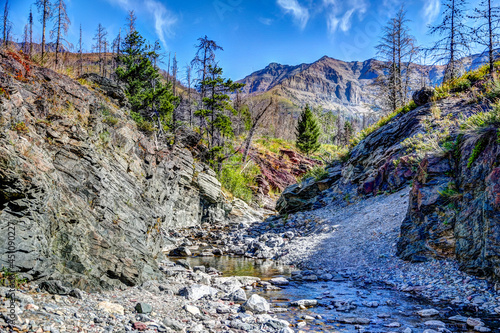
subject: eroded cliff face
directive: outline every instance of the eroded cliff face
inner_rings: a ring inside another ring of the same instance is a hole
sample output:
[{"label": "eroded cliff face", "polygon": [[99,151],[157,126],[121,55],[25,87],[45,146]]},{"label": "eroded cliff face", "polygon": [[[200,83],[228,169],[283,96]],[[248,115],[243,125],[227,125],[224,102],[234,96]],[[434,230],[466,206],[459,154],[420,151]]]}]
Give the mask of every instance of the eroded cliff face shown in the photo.
[{"label": "eroded cliff face", "polygon": [[[461,263],[463,269],[473,274],[500,279],[500,149],[497,139],[497,128],[492,127],[481,134],[467,134],[459,139],[454,152],[443,156],[434,156],[426,158],[421,163],[410,194],[409,209],[401,227],[401,237],[398,243],[398,255],[407,260],[417,261],[437,257],[454,257]],[[469,159],[479,140],[484,140],[484,149],[473,163],[469,163]]]},{"label": "eroded cliff face", "polygon": [[[230,207],[223,199],[220,184],[215,177],[215,173],[205,165],[195,162],[189,149],[179,144],[168,147],[157,144],[139,131],[127,115],[126,101],[109,98],[94,82],[83,84],[45,68],[33,67],[17,55],[0,52],[0,266],[8,266],[7,255],[15,255],[14,268],[32,279],[61,279],[86,290],[136,284],[144,280],[158,277],[156,259],[161,258],[164,239],[161,234],[164,229],[199,225],[203,222],[215,223],[223,221]],[[8,251],[8,226],[15,227],[14,251]]]}]

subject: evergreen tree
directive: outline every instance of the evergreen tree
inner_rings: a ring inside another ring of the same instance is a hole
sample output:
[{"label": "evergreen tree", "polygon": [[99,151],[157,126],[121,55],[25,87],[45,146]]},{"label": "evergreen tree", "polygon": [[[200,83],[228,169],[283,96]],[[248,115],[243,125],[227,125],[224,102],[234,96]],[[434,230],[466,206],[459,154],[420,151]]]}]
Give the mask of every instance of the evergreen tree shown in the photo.
[{"label": "evergreen tree", "polygon": [[157,129],[161,132],[167,127],[172,125],[172,115],[175,108],[178,103],[178,99],[172,93],[171,84],[161,82],[158,69],[153,66],[153,62],[158,58],[158,54],[147,45],[144,39],[135,29],[131,30],[123,41],[119,58],[120,65],[116,71],[117,77],[126,85],[126,93],[132,108],[132,116],[140,125],[144,123],[144,119],[150,119],[155,125]]},{"label": "evergreen tree", "polygon": [[244,84],[234,82],[230,79],[224,79],[222,76],[222,68],[216,65],[209,65],[205,80],[200,81],[200,87],[204,90],[206,95],[203,99],[202,109],[196,110],[195,115],[204,118],[203,134],[207,141],[209,149],[209,162],[212,163],[216,170],[220,171],[224,160],[229,156],[226,145],[228,139],[234,137],[233,126],[230,115],[235,115],[236,113],[230,102],[229,93],[232,93],[242,88]]},{"label": "evergreen tree", "polygon": [[314,152],[318,150],[320,146],[319,139],[321,133],[319,127],[315,118],[311,110],[307,104],[306,106],[301,114],[299,121],[296,128],[296,145],[299,150],[307,155]]}]

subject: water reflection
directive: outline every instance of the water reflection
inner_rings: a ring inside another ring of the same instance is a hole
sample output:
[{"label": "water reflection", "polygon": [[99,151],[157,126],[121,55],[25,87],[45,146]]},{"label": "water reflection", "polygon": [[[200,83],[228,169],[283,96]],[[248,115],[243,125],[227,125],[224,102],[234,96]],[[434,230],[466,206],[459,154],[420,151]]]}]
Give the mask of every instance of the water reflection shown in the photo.
[{"label": "water reflection", "polygon": [[[182,258],[187,260],[192,267],[199,266],[212,267],[223,273],[224,276],[250,276],[259,277],[264,280],[270,279],[277,276],[289,276],[294,269],[290,266],[281,264],[271,260],[255,259],[240,257],[222,256],[208,257],[197,256],[193,257]],[[177,258],[173,258],[174,262]]]},{"label": "water reflection", "polygon": [[[287,320],[294,325],[294,330],[307,332],[401,332],[407,327],[411,327],[414,332],[422,332],[433,327],[426,326],[425,322],[431,320],[438,320],[446,323],[448,329],[454,332],[471,332],[465,324],[453,322],[446,319],[455,315],[479,317],[495,332],[500,332],[498,318],[491,318],[474,313],[469,313],[448,307],[429,303],[400,292],[395,291],[382,286],[373,285],[362,288],[352,281],[334,282],[297,283],[292,281],[289,285],[280,290],[255,289],[250,292],[256,292],[270,301],[274,307],[282,307],[287,312],[275,314],[278,318]],[[224,256],[220,257],[208,257],[197,256],[185,258],[192,267],[197,266],[213,267],[227,276],[254,276],[266,280],[279,276],[289,277],[294,269],[290,266],[281,264],[270,260],[259,260],[241,257]],[[370,325],[364,325],[364,330],[355,329],[355,325],[343,324],[338,320],[343,317],[363,317],[371,320]],[[314,308],[304,309],[289,306],[289,301],[301,299],[317,299],[320,305]],[[440,316],[429,318],[421,318],[415,314],[415,310],[433,308],[440,310]],[[314,317],[314,320],[306,320],[307,324],[299,329],[296,325],[303,321],[306,315]],[[395,323],[400,323],[400,327],[391,328],[386,326]],[[376,307],[366,306],[377,303]]]}]

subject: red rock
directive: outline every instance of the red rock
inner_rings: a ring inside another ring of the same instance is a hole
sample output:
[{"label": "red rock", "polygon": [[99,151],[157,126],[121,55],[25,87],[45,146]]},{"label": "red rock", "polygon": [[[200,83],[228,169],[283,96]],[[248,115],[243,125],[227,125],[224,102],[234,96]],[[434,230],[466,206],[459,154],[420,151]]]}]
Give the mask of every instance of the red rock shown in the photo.
[{"label": "red rock", "polygon": [[135,329],[140,331],[144,331],[148,329],[148,326],[145,324],[141,322],[136,322],[131,326]]}]

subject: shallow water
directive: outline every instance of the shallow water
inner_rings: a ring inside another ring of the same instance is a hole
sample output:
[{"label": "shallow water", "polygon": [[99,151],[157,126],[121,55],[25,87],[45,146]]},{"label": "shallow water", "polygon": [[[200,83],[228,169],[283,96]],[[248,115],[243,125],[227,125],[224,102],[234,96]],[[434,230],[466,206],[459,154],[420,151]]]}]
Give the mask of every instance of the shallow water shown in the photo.
[{"label": "shallow water", "polygon": [[[249,293],[255,292],[264,297],[276,307],[287,308],[287,312],[275,314],[278,318],[287,320],[295,326],[307,315],[320,318],[306,321],[306,326],[300,327],[293,327],[293,329],[308,332],[401,332],[407,327],[411,327],[414,332],[422,332],[426,329],[437,327],[425,326],[425,322],[431,320],[439,320],[446,323],[446,328],[453,332],[475,332],[467,329],[465,324],[448,321],[446,318],[456,315],[479,317],[494,332],[500,332],[500,319],[495,316],[488,316],[468,313],[450,307],[428,303],[422,300],[380,285],[374,285],[364,286],[348,280],[340,282],[294,282],[280,290],[269,291],[262,289],[255,289]],[[226,276],[257,276],[264,280],[280,276],[289,278],[294,268],[268,260],[258,260],[240,257],[221,256],[223,257],[185,257],[192,266],[203,266],[216,268]],[[364,330],[361,331],[351,324],[345,324],[338,322],[341,317],[363,317],[371,320],[370,325],[362,325]],[[302,299],[315,299],[319,301],[319,306],[303,310],[288,306],[289,302]],[[415,310],[434,308],[441,312],[438,316],[422,318],[415,314]],[[348,312],[337,311],[333,303],[339,301],[356,305],[354,309]],[[363,302],[379,302],[379,307],[371,307],[363,306]],[[392,328],[384,326],[396,322],[402,326]],[[390,315],[390,318],[379,318],[380,315]]]}]

